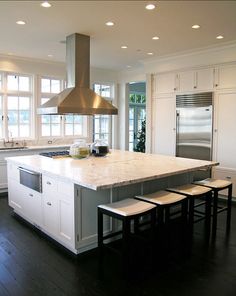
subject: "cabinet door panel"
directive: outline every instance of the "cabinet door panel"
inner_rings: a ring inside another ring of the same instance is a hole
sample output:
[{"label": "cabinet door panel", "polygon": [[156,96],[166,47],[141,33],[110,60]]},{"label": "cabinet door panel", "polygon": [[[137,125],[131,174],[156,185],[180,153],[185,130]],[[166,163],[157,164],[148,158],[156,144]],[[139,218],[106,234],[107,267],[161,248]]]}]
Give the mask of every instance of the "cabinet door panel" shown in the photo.
[{"label": "cabinet door panel", "polygon": [[236,119],[236,92],[234,93],[227,93],[218,95],[217,106],[217,132],[216,153],[216,157],[218,162],[220,162],[220,166],[225,167],[232,168],[236,168],[236,139],[235,135]]},{"label": "cabinet door panel", "polygon": [[74,240],[74,218],[73,220],[74,214],[74,209],[73,205],[74,201],[60,199],[58,207],[59,207],[59,233],[60,239],[61,239],[67,243],[73,244]]},{"label": "cabinet door panel", "polygon": [[42,194],[23,186],[24,185],[19,185],[24,188],[20,191],[24,192],[23,197],[24,195],[24,214],[27,219],[38,226],[41,226],[42,224]]},{"label": "cabinet door panel", "polygon": [[202,69],[197,71],[196,74],[196,82],[197,90],[203,90],[203,91],[207,90],[211,90],[213,89],[214,77],[214,71],[211,67],[210,69]]},{"label": "cabinet door panel", "polygon": [[218,85],[219,83],[218,88],[235,88],[236,86],[236,65],[232,65],[232,66],[223,67],[218,69],[218,76],[219,74],[218,80],[219,78]]},{"label": "cabinet door panel", "polygon": [[187,71],[183,72],[180,72],[179,75],[179,90],[180,92],[193,91],[196,87],[195,76],[195,72],[193,71]]},{"label": "cabinet door panel", "polygon": [[16,210],[18,212],[22,213],[24,208],[24,206],[23,201],[24,203],[23,193],[18,182],[14,180],[9,178],[8,181],[9,182],[8,187],[8,198],[9,206],[10,206]]},{"label": "cabinet door panel", "polygon": [[55,195],[44,195],[43,198],[43,221],[45,230],[52,234],[52,235],[57,236],[58,234],[58,207],[57,196]]},{"label": "cabinet door panel", "polygon": [[154,100],[153,117],[153,150],[152,148],[153,153],[168,155],[175,155],[175,141],[176,135],[175,128],[176,124],[175,119],[175,97],[168,97],[170,98],[156,99]]},{"label": "cabinet door panel", "polygon": [[157,97],[157,94],[171,93],[175,91],[177,86],[176,85],[176,74],[174,73],[169,73],[165,74],[158,74],[154,76],[153,83],[154,84],[153,87],[154,90],[153,97]]}]

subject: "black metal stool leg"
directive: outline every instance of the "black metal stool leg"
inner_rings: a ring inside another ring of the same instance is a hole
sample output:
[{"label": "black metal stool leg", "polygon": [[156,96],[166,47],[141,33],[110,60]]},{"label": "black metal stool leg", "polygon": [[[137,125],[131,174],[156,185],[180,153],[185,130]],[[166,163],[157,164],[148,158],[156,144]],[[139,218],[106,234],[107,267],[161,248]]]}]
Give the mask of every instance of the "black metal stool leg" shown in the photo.
[{"label": "black metal stool leg", "polygon": [[189,197],[189,231],[191,236],[193,235],[193,231],[194,217],[194,197]]},{"label": "black metal stool leg", "polygon": [[207,193],[205,199],[206,197],[205,212],[205,232],[206,238],[208,241],[210,236],[211,222],[211,204],[212,196],[212,192],[208,192],[210,193]]},{"label": "black metal stool leg", "polygon": [[123,271],[125,276],[128,275],[128,269],[129,263],[128,265],[129,253],[129,244],[130,226],[130,221],[126,216],[122,221],[123,226],[122,237],[122,265]]},{"label": "black metal stool leg", "polygon": [[216,235],[217,225],[218,203],[218,190],[213,190],[213,215],[212,219],[213,217],[212,230],[212,238],[215,239]]},{"label": "black metal stool leg", "polygon": [[102,211],[98,208],[98,240],[99,256],[99,260],[102,261],[103,259],[103,215]]},{"label": "black metal stool leg", "polygon": [[232,185],[233,184],[229,185],[228,192],[227,208],[227,231],[228,233],[230,229],[231,219],[231,214],[232,198]]}]

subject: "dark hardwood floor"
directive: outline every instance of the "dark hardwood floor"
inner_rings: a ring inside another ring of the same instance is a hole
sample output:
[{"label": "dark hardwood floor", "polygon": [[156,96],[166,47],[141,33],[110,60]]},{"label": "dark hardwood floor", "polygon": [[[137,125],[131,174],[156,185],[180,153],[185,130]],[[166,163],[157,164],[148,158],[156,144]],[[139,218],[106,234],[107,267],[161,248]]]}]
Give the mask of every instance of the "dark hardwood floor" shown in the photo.
[{"label": "dark hardwood floor", "polygon": [[[8,206],[6,196],[1,196],[0,201],[0,296],[11,295],[17,296],[26,295],[54,296],[67,295],[71,296],[76,295],[81,296],[126,295],[145,296],[149,295],[170,296],[220,295],[229,296],[236,295],[236,205],[233,206],[231,231],[229,237],[225,236],[225,214],[220,215],[216,241],[207,245],[203,239],[203,231],[200,224],[195,229],[191,253],[184,257],[180,247],[168,257],[164,265],[160,265],[157,261],[155,270],[150,271],[144,259],[137,257],[130,279],[123,280],[119,257],[109,252],[105,257],[103,267],[99,269],[97,249],[76,257],[56,244],[12,214],[12,210]],[[141,268],[138,260],[142,261]]]}]

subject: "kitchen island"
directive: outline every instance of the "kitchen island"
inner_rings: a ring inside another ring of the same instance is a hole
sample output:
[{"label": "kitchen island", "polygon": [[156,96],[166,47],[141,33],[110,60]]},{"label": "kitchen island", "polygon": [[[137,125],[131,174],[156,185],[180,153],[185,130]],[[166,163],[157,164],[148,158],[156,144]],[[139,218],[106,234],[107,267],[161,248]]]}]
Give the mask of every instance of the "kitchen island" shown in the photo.
[{"label": "kitchen island", "polygon": [[[218,164],[213,162],[165,156],[164,155],[146,154],[116,150],[112,150],[106,157],[89,157],[85,159],[73,159],[69,157],[54,159],[37,155],[7,158],[8,166],[9,204],[16,213],[76,254],[97,246],[97,205],[116,201],[133,196],[152,192],[169,187],[188,183],[192,181],[194,172],[200,169],[208,169]],[[20,183],[19,167],[42,174],[42,190],[36,191]],[[108,219],[104,222],[104,228],[107,233],[118,227],[114,220]]]}]

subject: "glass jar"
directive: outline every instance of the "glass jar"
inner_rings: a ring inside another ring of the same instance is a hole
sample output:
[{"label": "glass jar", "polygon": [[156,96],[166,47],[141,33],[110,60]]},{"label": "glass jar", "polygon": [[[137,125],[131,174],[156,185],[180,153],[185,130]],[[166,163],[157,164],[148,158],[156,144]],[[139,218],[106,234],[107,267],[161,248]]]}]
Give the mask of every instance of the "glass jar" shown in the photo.
[{"label": "glass jar", "polygon": [[88,145],[87,145],[85,140],[81,139],[80,140],[76,140],[75,143],[70,146],[70,156],[75,159],[79,159],[88,157],[90,153],[90,151]]},{"label": "glass jar", "polygon": [[109,154],[109,147],[106,141],[104,140],[96,140],[91,146],[91,153],[95,156],[103,156],[107,155],[108,152]]}]

